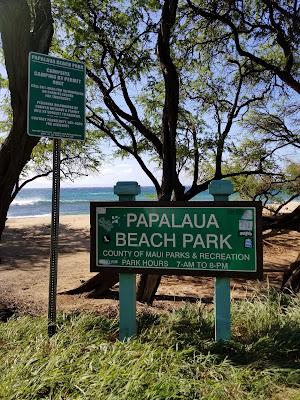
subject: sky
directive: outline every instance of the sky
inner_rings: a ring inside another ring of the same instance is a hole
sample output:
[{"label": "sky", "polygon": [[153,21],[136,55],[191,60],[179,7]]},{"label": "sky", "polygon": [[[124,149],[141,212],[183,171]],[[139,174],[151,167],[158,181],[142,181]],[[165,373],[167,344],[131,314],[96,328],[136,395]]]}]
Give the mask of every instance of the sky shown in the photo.
[{"label": "sky", "polygon": [[[126,159],[122,160],[118,159],[113,162],[105,163],[99,170],[99,174],[90,175],[81,179],[77,179],[75,182],[65,181],[61,181],[61,187],[112,187],[119,181],[136,181],[141,186],[153,186],[152,182],[148,178],[141,169],[135,160]],[[52,187],[52,176],[48,178],[40,178],[25,187],[37,188],[46,187]]]}]

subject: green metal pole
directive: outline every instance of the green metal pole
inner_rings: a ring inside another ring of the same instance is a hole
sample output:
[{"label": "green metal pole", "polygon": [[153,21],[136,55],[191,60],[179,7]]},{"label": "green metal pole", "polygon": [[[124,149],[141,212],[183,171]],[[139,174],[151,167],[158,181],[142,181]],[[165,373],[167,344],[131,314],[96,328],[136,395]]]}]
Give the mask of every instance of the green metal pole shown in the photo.
[{"label": "green metal pole", "polygon": [[[119,308],[120,306],[119,315],[119,341],[125,341],[131,337],[136,335],[137,331],[136,318],[136,274],[132,273],[119,273]],[[140,187],[137,182],[117,182],[114,188],[114,193],[119,196],[119,201],[135,201],[135,197],[140,193]]]},{"label": "green metal pole", "polygon": [[[221,341],[230,340],[231,336],[231,324],[230,301],[230,278],[221,277],[217,277],[215,280],[215,294],[214,298],[215,324],[215,341]],[[233,193],[233,184],[229,181],[221,181],[215,180],[210,183],[209,188],[209,193],[213,195],[215,201],[229,201],[229,195]]]}]

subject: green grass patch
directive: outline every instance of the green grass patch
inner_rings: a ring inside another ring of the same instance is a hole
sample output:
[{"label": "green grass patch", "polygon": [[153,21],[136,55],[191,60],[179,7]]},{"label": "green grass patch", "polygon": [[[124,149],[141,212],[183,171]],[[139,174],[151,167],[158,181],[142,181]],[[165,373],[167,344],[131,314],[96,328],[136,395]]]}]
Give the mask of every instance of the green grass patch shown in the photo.
[{"label": "green grass patch", "polygon": [[62,400],[90,399],[113,400],[157,400],[195,399],[212,400],[260,400],[273,399],[300,400],[300,303],[299,299],[270,294],[249,300],[234,303],[232,309],[233,321],[232,326],[233,340],[225,343],[215,343],[213,339],[214,324],[213,313],[200,303],[195,305],[186,305],[181,309],[168,315],[159,316],[148,313],[139,316],[139,336],[126,343],[118,342],[118,321],[94,314],[80,313],[69,315],[60,315],[58,333],[49,340],[47,336],[47,322],[45,318],[30,317],[12,318],[6,323],[0,324],[0,399],[11,400],[41,399]]}]

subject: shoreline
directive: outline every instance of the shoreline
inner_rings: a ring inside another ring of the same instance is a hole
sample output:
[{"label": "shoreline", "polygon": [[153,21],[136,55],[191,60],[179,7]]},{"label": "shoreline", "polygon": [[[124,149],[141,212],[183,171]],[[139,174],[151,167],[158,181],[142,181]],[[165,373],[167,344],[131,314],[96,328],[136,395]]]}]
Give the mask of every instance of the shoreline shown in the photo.
[{"label": "shoreline", "polygon": [[[0,302],[24,313],[47,314],[49,279],[49,259],[50,249],[51,215],[36,217],[12,218],[8,219],[6,228],[3,233],[3,239],[0,245],[1,260],[0,269]],[[96,274],[98,272],[90,272],[90,214],[67,215],[60,215],[58,271],[58,311],[69,312],[79,310],[85,310],[110,313],[119,306],[115,290],[102,298],[89,298],[84,296],[61,294],[65,291],[76,288]],[[295,260],[299,252],[300,240],[300,233],[292,232],[269,239],[264,249],[264,264],[265,274],[263,282],[232,279],[232,295],[234,299],[251,298],[259,289],[268,290],[269,286],[279,288],[282,280],[282,273],[289,264]],[[205,301],[213,297],[214,289],[214,279],[203,276],[163,276],[154,304],[155,309],[159,311],[167,311],[181,305],[183,301],[205,299]]]},{"label": "shoreline", "polygon": [[[12,228],[21,229],[26,227],[42,225],[51,225],[51,214],[47,215],[39,216],[39,215],[32,217],[33,216],[17,217],[9,217],[6,224],[7,228]],[[61,226],[66,225],[74,227],[76,229],[80,229],[89,230],[90,224],[90,214],[60,214],[59,219],[59,225]]]},{"label": "shoreline", "polygon": [[[49,219],[51,223],[51,215],[50,213],[48,214],[35,215],[25,216],[8,216],[7,219],[8,224],[12,221],[18,221],[29,220],[33,219],[37,222],[40,218],[42,220],[47,220]],[[288,213],[294,211],[299,205],[300,207],[300,201],[291,201],[288,205],[284,206],[280,212],[281,213]],[[81,218],[85,217],[89,219],[90,213],[70,214],[64,213],[60,213],[60,219],[77,218]],[[270,204],[269,208],[272,207],[278,207],[279,205],[280,204],[272,203],[274,204]]]}]

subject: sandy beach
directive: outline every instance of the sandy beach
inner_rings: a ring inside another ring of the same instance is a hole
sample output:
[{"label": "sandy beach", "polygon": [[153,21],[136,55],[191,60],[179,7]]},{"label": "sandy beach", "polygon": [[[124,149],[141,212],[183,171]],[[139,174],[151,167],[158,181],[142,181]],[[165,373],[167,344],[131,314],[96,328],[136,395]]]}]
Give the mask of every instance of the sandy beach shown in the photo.
[{"label": "sandy beach", "polygon": [[[47,313],[49,271],[50,217],[46,217],[9,219],[0,246],[0,301],[21,313],[43,314]],[[62,292],[76,287],[95,274],[89,272],[89,215],[62,215],[60,219],[60,228],[58,274],[58,292]],[[262,287],[280,287],[283,271],[296,257],[300,248],[300,233],[292,232],[269,239],[264,247],[264,282],[237,280],[232,280],[232,298],[239,298],[251,297],[254,291]],[[170,310],[181,305],[183,301],[197,301],[201,298],[205,302],[212,303],[213,293],[213,278],[197,277],[177,277],[172,276],[163,278],[153,305],[157,310]],[[97,299],[87,298],[83,295],[58,295],[58,309],[67,312],[75,310],[88,310],[101,312],[116,313],[118,308],[117,287],[109,298]]]},{"label": "sandy beach", "polygon": [[[288,205],[283,206],[281,210],[280,209],[280,213],[288,213],[294,211],[300,204],[300,202],[296,201],[292,201],[287,204]],[[269,208],[275,210],[278,208],[280,204],[274,203],[272,204],[270,204]]]}]

